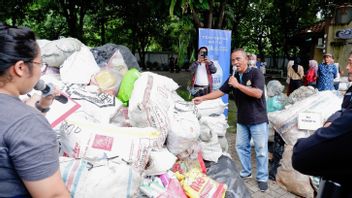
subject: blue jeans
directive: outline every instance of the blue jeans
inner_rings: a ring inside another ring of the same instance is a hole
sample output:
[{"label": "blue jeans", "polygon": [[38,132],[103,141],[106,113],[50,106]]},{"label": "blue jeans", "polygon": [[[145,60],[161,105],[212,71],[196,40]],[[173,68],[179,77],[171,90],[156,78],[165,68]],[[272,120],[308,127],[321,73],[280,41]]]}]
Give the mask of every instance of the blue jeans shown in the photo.
[{"label": "blue jeans", "polygon": [[241,176],[248,176],[251,172],[251,150],[250,141],[252,137],[255,146],[256,162],[256,169],[257,167],[256,180],[259,181],[266,182],[268,179],[268,124],[265,122],[260,124],[250,125],[237,124],[236,145],[236,150],[240,160],[242,166],[242,170],[240,173]]}]

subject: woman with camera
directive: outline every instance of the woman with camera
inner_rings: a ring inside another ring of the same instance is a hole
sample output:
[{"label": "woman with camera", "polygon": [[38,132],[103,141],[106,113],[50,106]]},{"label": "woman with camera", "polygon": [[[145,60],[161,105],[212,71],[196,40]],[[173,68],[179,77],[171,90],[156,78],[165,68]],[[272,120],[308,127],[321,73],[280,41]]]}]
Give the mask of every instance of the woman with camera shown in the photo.
[{"label": "woman with camera", "polygon": [[198,57],[197,61],[193,62],[189,69],[192,75],[191,85],[191,89],[190,91],[192,96],[195,97],[204,95],[210,93],[212,89],[212,74],[216,73],[216,68],[213,62],[208,59],[208,51],[207,47],[203,46],[198,49]]}]

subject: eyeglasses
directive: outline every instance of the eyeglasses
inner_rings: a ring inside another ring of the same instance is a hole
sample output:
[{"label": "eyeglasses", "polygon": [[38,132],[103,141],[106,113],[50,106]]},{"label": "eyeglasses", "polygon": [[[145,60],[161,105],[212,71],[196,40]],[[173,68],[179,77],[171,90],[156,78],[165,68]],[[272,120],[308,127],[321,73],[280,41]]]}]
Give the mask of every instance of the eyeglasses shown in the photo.
[{"label": "eyeglasses", "polygon": [[48,65],[46,62],[41,62],[31,61],[32,63],[37,64],[41,66],[41,73],[45,73],[46,70]]}]

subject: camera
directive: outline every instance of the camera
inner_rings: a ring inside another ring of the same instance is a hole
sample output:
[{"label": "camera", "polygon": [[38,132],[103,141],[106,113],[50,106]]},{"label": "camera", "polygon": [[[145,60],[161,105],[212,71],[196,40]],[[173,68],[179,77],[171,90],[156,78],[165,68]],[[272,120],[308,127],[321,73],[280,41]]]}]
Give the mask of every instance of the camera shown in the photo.
[{"label": "camera", "polygon": [[207,51],[202,51],[201,54],[201,56],[205,58],[205,56],[206,58],[208,54]]}]

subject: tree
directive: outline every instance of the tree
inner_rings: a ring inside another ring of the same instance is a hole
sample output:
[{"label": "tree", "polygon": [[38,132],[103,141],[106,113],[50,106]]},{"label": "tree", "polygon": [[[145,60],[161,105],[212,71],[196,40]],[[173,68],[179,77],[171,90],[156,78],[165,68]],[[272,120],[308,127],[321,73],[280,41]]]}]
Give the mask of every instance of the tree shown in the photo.
[{"label": "tree", "polygon": [[88,0],[51,0],[59,7],[57,7],[60,13],[61,14],[65,17],[68,27],[68,31],[69,35],[79,40],[83,40],[83,32],[84,18],[88,10],[89,9],[93,9],[92,4],[95,2]]},{"label": "tree", "polygon": [[24,21],[21,20],[24,19],[26,14],[27,7],[32,3],[33,3],[33,0],[17,0],[13,1],[7,0],[1,0],[0,12],[0,21],[7,21],[11,22],[11,25],[15,25],[20,24]]},{"label": "tree", "polygon": [[[234,10],[231,9],[231,3],[235,2],[232,0],[208,0],[187,0],[179,2],[176,0],[171,0],[170,8],[169,11],[171,16],[177,16],[178,19],[183,20],[179,23],[188,24],[182,21],[193,21],[193,31],[188,31],[192,38],[192,43],[191,47],[182,45],[183,46],[179,45],[179,53],[179,57],[185,57],[185,54],[180,52],[185,52],[184,48],[191,50],[187,50],[187,56],[191,56],[191,54],[194,54],[194,50],[197,49],[198,28],[209,28],[226,29],[226,28],[234,30],[234,27],[236,31],[236,25],[231,25],[234,21],[229,19],[233,16],[237,16],[237,20],[239,20],[244,16],[241,14],[235,14]],[[184,35],[180,33],[178,41],[180,41],[183,39]],[[243,1],[237,1],[239,5],[243,5]],[[246,10],[242,10],[236,13],[242,13]],[[245,0],[244,2],[249,1]]]},{"label": "tree", "polygon": [[163,25],[167,18],[167,5],[164,1],[154,0],[144,1],[146,0],[133,0],[131,1],[123,1],[119,2],[119,6],[117,6],[117,10],[115,10],[122,23],[121,28],[121,34],[129,34],[130,43],[132,48],[132,54],[137,50],[141,61],[142,68],[146,69],[145,62],[145,54],[147,47],[153,39],[159,37],[163,35]]},{"label": "tree", "polygon": [[[282,50],[285,56],[285,57],[298,56],[300,53],[296,43],[292,42],[292,38],[294,38],[295,34],[301,30],[302,28],[307,26],[317,21],[317,15],[316,15],[319,10],[320,1],[292,0],[283,1],[277,0],[273,0],[273,7],[277,8],[274,14],[276,14],[276,19],[278,22],[278,27],[277,32],[273,35],[279,35],[280,31],[282,36],[278,37],[282,40],[273,42],[278,44],[277,45],[282,47]],[[306,54],[301,54],[302,57]],[[275,22],[272,23],[275,24]]]},{"label": "tree", "polygon": [[[31,27],[32,30],[36,33],[37,37],[52,40],[58,39],[59,37],[63,35],[67,35],[67,27],[66,22],[63,16],[59,15],[56,14],[53,10],[49,9],[43,9],[45,8],[43,2],[39,1],[37,1],[28,6],[28,7],[26,11],[26,15],[24,19],[23,20],[23,25],[26,26]],[[49,10],[45,12],[41,10]]]},{"label": "tree", "polygon": [[37,0],[36,2],[39,4],[42,10],[46,10],[46,12],[51,13],[56,17],[61,16],[65,19],[66,23],[67,31],[67,36],[73,37],[84,42],[84,29],[83,31],[85,21],[84,20],[86,15],[89,10],[94,10],[94,5],[97,5],[95,1],[91,0]]},{"label": "tree", "polygon": [[144,67],[146,50],[165,50],[178,52],[178,64],[182,65],[185,60],[192,57],[197,48],[198,28],[207,28],[228,29],[232,30],[232,47],[243,47],[252,52],[262,55],[268,54],[275,58],[281,56],[287,57],[299,53],[304,54],[304,50],[300,51],[294,40],[296,34],[302,29],[318,21],[317,12],[321,15],[322,19],[333,16],[333,8],[337,5],[343,3],[343,0],[288,0],[284,1],[278,0],[186,0],[179,1],[155,0],[144,1],[140,0],[133,0],[129,2],[118,0],[85,0],[18,0],[10,1],[0,0],[2,4],[0,8],[0,20],[15,25],[25,25],[31,27],[41,38],[56,39],[60,36],[69,36],[74,37],[89,45],[96,45],[110,42],[128,46],[134,54],[137,50],[141,60],[141,66]]}]

